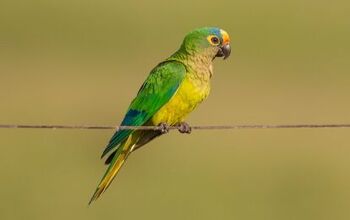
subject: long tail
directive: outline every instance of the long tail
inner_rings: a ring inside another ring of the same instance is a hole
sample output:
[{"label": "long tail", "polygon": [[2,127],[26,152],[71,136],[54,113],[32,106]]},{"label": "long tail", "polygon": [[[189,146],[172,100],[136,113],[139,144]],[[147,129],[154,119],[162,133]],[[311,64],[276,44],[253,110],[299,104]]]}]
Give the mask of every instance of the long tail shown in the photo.
[{"label": "long tail", "polygon": [[110,164],[107,170],[97,188],[95,192],[91,198],[89,202],[89,204],[98,199],[103,192],[107,189],[122,166],[130,154],[132,152],[135,145],[137,139],[136,139],[138,135],[134,133],[134,134],[129,135],[129,136],[119,147],[110,163]]}]

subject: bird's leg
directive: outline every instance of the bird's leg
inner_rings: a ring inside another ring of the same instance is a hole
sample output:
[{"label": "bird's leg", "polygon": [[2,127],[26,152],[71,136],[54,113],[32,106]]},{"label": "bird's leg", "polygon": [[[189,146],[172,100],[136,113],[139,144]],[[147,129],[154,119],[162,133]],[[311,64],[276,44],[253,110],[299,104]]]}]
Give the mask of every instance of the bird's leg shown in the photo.
[{"label": "bird's leg", "polygon": [[158,125],[158,126],[160,129],[161,134],[165,134],[169,132],[170,128],[170,126],[166,123],[163,122]]},{"label": "bird's leg", "polygon": [[178,130],[181,134],[182,133],[190,134],[192,129],[191,128],[189,124],[185,122],[181,122],[177,124]]}]

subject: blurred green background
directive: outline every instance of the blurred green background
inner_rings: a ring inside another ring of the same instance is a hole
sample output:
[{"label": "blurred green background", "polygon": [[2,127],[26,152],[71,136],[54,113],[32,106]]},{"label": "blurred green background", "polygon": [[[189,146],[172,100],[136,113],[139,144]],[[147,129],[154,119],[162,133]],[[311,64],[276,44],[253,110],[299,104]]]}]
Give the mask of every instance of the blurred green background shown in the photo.
[{"label": "blurred green background", "polygon": [[[345,0],[323,1],[310,0],[282,1],[273,0],[201,1],[113,1],[49,0],[20,1],[0,0],[0,123],[117,125],[150,69],[177,49],[186,33],[199,26],[218,26],[228,31],[232,41],[232,56],[226,61],[216,60],[211,95],[188,119],[189,123],[198,125],[225,124],[350,123],[350,2]],[[112,134],[113,130],[56,130],[0,129],[0,197],[0,219],[239,219],[318,219],[350,219],[350,129],[316,129],[195,131],[190,135],[181,135],[175,132],[158,139],[132,155],[112,185],[99,201],[88,207],[87,203],[105,169],[99,157],[106,143]]]}]

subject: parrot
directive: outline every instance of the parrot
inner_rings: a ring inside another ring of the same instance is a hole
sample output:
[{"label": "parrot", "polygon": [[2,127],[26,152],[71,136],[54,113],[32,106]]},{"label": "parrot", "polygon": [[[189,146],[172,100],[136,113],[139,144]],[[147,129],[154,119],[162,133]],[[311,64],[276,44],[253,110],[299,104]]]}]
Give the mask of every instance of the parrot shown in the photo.
[{"label": "parrot", "polygon": [[202,101],[208,97],[210,90],[210,80],[213,75],[213,62],[216,57],[228,58],[231,52],[230,37],[226,31],[217,27],[202,27],[189,32],[184,38],[180,48],[168,58],[158,64],[150,73],[140,88],[136,96],[132,101],[121,123],[121,126],[159,126],[160,130],[134,130],[130,129],[122,130],[117,130],[111,138],[102,154],[101,159],[109,154],[105,162],[108,167],[98,186],[90,200],[89,204],[98,199],[106,190],[110,185],[118,172],[125,162],[130,154],[155,138],[168,133],[170,126],[177,126],[179,132],[187,134],[191,133],[191,128],[189,124],[185,122],[186,116],[196,108]]}]

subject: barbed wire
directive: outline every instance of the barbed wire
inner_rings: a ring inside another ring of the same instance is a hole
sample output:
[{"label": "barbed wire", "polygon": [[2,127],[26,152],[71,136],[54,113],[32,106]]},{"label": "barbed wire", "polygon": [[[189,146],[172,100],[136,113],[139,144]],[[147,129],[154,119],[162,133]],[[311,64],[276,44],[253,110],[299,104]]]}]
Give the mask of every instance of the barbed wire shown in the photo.
[{"label": "barbed wire", "polygon": [[[313,129],[318,128],[350,128],[350,124],[274,124],[250,124],[252,125],[246,124],[239,124],[235,125],[213,125],[189,126],[193,130],[220,130],[255,129],[292,129],[309,128]],[[113,129],[122,130],[161,130],[165,128],[161,126],[106,126],[84,125],[52,125],[44,124],[36,125],[14,124],[0,124],[0,128],[7,129],[79,129],[84,130],[82,129],[101,130]],[[175,129],[179,129],[179,126],[170,126],[169,129],[173,130]]]}]

